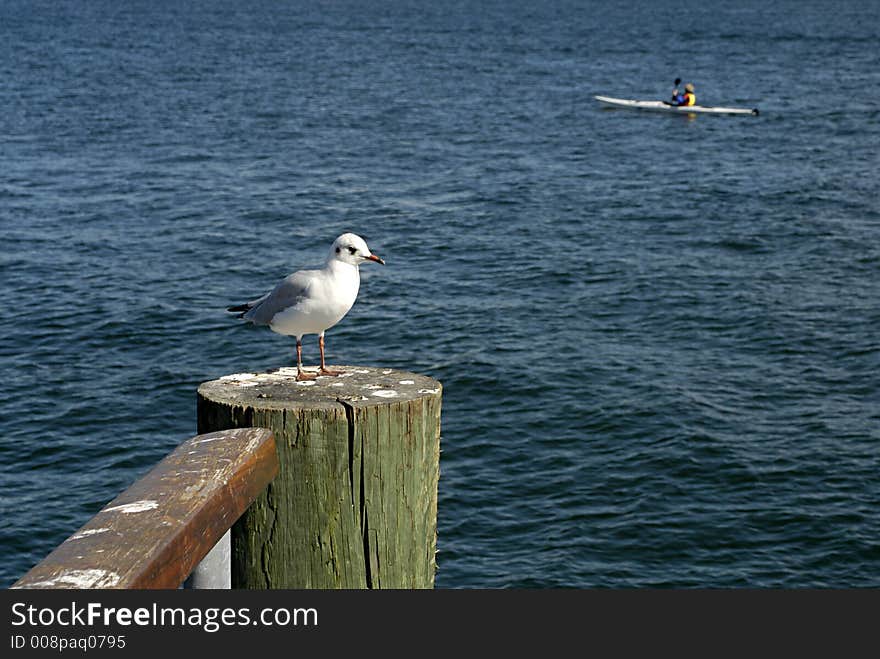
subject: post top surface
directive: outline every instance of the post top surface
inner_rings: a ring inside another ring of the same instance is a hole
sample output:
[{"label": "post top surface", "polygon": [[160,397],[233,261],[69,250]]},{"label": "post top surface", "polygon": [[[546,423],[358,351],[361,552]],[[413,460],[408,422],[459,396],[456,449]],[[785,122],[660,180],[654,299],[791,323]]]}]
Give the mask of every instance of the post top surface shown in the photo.
[{"label": "post top surface", "polygon": [[264,372],[247,372],[228,375],[200,384],[198,392],[202,397],[218,402],[254,407],[271,408],[336,406],[340,402],[369,405],[407,401],[429,395],[438,395],[442,389],[440,382],[427,376],[392,369],[350,365],[341,366],[335,365],[327,368],[344,372],[339,376],[319,376],[316,380],[296,381],[297,371],[295,367],[286,367]]}]

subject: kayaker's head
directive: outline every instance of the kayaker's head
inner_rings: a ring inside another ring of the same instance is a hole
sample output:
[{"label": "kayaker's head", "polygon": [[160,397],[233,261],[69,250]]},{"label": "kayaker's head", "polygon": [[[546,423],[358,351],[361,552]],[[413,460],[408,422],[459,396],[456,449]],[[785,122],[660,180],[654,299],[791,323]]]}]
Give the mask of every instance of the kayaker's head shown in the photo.
[{"label": "kayaker's head", "polygon": [[685,86],[685,91],[693,93],[694,91],[694,85],[691,83],[687,83]]}]

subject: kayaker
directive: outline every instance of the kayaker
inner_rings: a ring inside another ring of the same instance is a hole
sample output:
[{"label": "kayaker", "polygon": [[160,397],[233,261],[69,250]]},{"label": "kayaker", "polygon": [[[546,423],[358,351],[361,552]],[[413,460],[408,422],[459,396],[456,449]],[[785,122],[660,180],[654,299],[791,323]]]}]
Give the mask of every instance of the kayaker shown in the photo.
[{"label": "kayaker", "polygon": [[677,104],[677,105],[682,106],[692,106],[696,104],[696,97],[694,91],[694,85],[691,83],[687,83],[685,86],[685,93]]},{"label": "kayaker", "polygon": [[679,105],[683,104],[684,100],[684,95],[677,88],[673,90],[671,103],[674,105]]},{"label": "kayaker", "polygon": [[672,89],[672,100],[668,101],[669,105],[681,105],[684,100],[684,94],[682,94],[678,87],[681,83],[681,78],[675,78],[675,85]]}]

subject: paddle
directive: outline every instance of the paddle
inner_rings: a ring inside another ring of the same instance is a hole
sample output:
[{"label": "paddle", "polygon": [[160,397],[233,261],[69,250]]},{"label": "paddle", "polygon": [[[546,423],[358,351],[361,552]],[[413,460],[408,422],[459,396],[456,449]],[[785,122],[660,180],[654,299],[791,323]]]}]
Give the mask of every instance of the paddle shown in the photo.
[{"label": "paddle", "polygon": [[[681,82],[681,78],[676,78],[674,82],[674,86],[677,92],[677,88],[678,86]],[[670,105],[676,105],[676,103],[669,101],[664,101],[665,104]]]}]

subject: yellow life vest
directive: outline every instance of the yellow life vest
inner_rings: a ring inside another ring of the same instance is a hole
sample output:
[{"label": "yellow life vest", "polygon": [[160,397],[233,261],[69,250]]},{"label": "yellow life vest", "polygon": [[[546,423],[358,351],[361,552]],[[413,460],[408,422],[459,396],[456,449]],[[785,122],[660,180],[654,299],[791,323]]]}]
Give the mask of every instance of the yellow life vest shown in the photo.
[{"label": "yellow life vest", "polygon": [[696,103],[696,98],[695,94],[691,92],[687,92],[684,97],[684,105],[689,106],[694,106]]}]

